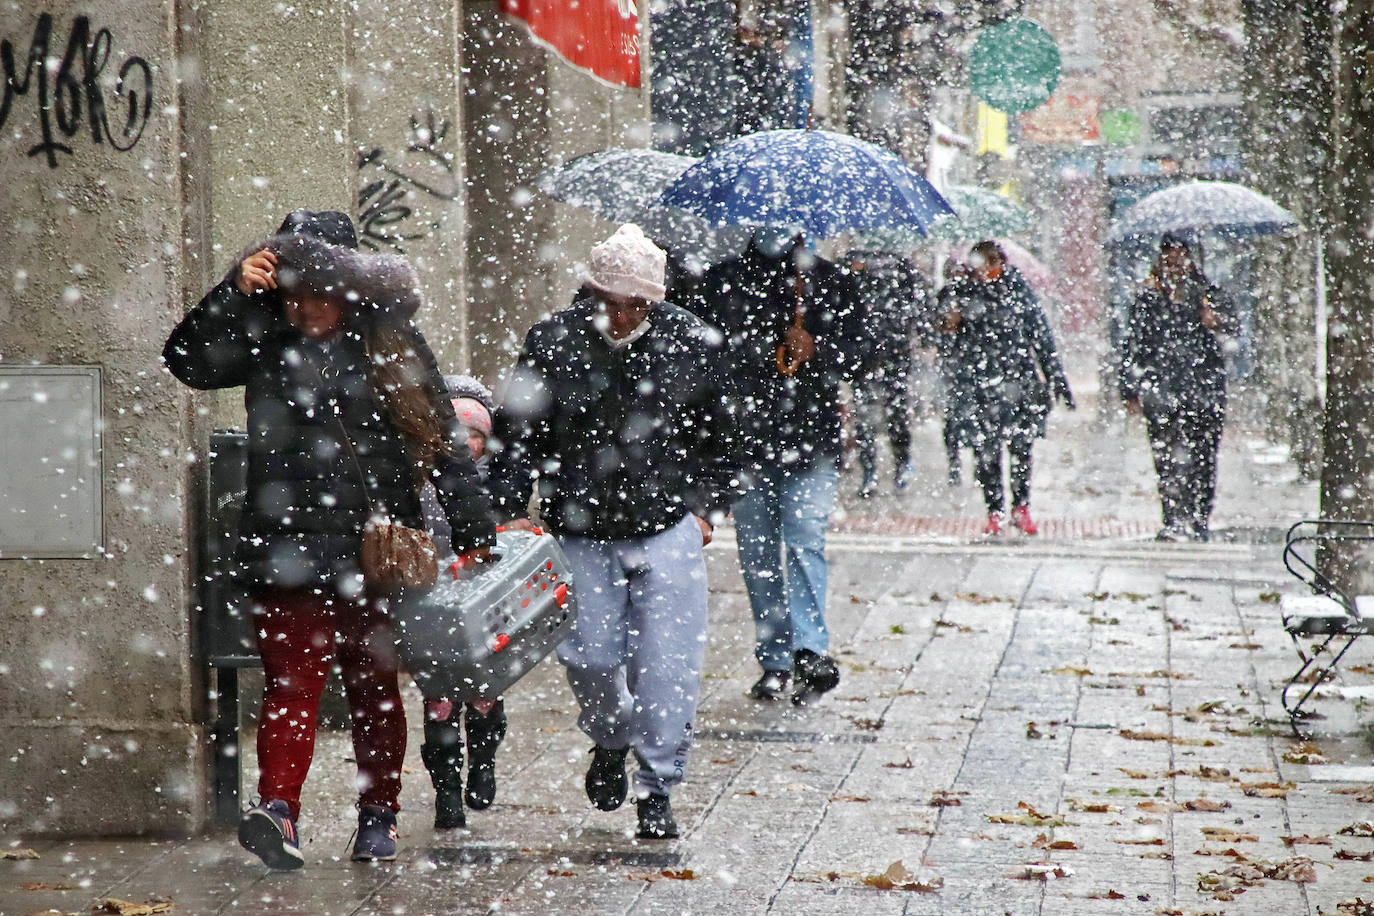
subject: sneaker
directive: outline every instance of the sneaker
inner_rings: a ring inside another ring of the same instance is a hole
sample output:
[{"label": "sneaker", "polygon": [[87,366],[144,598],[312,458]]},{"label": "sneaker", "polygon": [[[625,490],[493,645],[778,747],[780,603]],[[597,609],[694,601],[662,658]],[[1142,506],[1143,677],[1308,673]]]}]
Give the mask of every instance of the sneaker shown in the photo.
[{"label": "sneaker", "polygon": [[796,676],[796,685],[792,698],[792,704],[799,706],[804,706],[837,687],[840,679],[838,667],[830,657],[805,649],[801,649],[794,653]]},{"label": "sneaker", "polygon": [[679,831],[671,810],[670,800],[667,795],[650,794],[637,800],[638,829],[636,835],[639,839],[674,839],[679,837]]},{"label": "sneaker", "polygon": [[1189,533],[1177,525],[1167,525],[1156,534],[1155,539],[1157,542],[1180,543],[1187,541],[1189,537]]},{"label": "sneaker", "polygon": [[255,854],[270,868],[278,870],[292,870],[302,868],[304,861],[299,846],[299,837],[287,802],[279,800],[270,800],[252,807],[243,815],[238,828],[239,843],[247,850]]},{"label": "sneaker", "polygon": [[396,858],[397,848],[397,819],[396,812],[389,809],[368,805],[360,805],[357,833],[351,857],[354,862],[391,861]]},{"label": "sneaker", "polygon": [[765,671],[759,679],[750,689],[749,696],[754,699],[762,701],[776,701],[787,695],[792,683],[792,671]]},{"label": "sneaker", "polygon": [[912,463],[906,462],[900,466],[896,473],[894,480],[894,486],[897,491],[901,491],[907,489],[915,478],[916,470]]},{"label": "sneaker", "polygon": [[586,773],[585,788],[588,798],[600,811],[615,811],[624,803],[628,790],[628,781],[625,770],[625,764],[628,748],[610,748],[597,745],[592,750],[593,759]]},{"label": "sneaker", "polygon": [[1210,541],[1210,532],[1208,526],[1202,523],[1195,523],[1191,528],[1188,535],[1189,539],[1194,542],[1206,543]]},{"label": "sneaker", "polygon": [[1003,532],[1004,518],[1003,514],[999,512],[993,512],[988,515],[987,521],[983,529],[982,533],[987,536],[998,536]]},{"label": "sneaker", "polygon": [[1014,507],[1011,514],[1011,519],[1014,526],[1026,535],[1031,536],[1038,534],[1038,527],[1029,514],[1028,506],[1023,505]]}]

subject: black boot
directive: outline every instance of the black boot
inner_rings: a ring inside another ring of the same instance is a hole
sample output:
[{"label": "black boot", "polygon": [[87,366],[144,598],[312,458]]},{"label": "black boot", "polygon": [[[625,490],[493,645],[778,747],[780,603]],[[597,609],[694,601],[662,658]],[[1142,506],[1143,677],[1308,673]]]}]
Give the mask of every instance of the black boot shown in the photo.
[{"label": "black boot", "polygon": [[637,800],[637,811],[638,827],[636,836],[641,839],[672,839],[679,837],[679,830],[672,813],[669,798],[665,795],[651,794]]},{"label": "black boot", "polygon": [[503,702],[498,700],[487,714],[478,713],[469,703],[465,715],[469,760],[468,783],[465,798],[467,805],[475,810],[484,810],[492,804],[496,791],[495,756],[497,748],[506,735],[507,723]]},{"label": "black boot", "polygon": [[838,685],[840,677],[839,670],[833,659],[810,650],[801,649],[794,652],[795,674],[795,685],[792,701],[794,705],[801,706],[809,705],[823,694],[832,690]]},{"label": "black boot", "polygon": [[422,760],[429,772],[435,791],[435,829],[451,829],[466,826],[463,803],[462,766],[463,759],[461,726],[455,715],[447,721],[427,721],[424,726],[426,743],[421,747]]}]

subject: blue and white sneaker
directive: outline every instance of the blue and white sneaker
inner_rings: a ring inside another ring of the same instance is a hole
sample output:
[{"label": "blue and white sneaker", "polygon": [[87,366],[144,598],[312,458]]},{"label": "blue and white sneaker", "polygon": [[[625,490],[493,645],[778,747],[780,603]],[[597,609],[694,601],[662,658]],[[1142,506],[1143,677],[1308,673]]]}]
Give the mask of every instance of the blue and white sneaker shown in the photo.
[{"label": "blue and white sneaker", "polygon": [[397,848],[397,817],[395,812],[389,809],[360,804],[357,834],[351,857],[355,862],[391,861],[396,858]]},{"label": "blue and white sneaker", "polygon": [[299,847],[299,837],[287,803],[280,800],[270,800],[254,806],[246,812],[240,822],[238,832],[239,842],[244,848],[258,856],[269,868],[280,870],[292,870],[301,868],[305,862]]}]

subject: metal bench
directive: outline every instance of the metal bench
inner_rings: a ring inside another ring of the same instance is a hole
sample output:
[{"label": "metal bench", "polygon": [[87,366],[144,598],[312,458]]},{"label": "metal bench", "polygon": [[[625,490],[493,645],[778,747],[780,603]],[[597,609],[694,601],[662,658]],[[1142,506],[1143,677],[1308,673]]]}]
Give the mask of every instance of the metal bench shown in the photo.
[{"label": "metal bench", "polygon": [[[1285,539],[1284,562],[1288,572],[1309,588],[1309,594],[1284,596],[1279,600],[1283,626],[1293,641],[1302,664],[1286,683],[1281,693],[1281,702],[1295,730],[1299,719],[1311,715],[1303,709],[1320,685],[1336,676],[1340,661],[1359,637],[1374,633],[1374,595],[1350,596],[1319,570],[1316,553],[1324,544],[1347,543],[1374,543],[1374,522],[1317,519],[1300,521],[1289,528]],[[1307,688],[1294,703],[1289,695],[1306,680]],[[1304,649],[1302,638],[1318,638],[1310,651]]]}]

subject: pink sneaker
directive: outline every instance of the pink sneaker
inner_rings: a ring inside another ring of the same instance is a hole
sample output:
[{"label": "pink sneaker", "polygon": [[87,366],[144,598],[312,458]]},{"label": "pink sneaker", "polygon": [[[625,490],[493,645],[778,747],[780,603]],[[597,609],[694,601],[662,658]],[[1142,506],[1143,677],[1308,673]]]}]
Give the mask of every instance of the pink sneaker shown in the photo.
[{"label": "pink sneaker", "polygon": [[1002,534],[1004,519],[1002,513],[998,512],[993,512],[988,515],[987,522],[983,530],[983,534],[989,536],[996,536]]},{"label": "pink sneaker", "polygon": [[1036,535],[1038,532],[1038,527],[1029,514],[1028,506],[1023,505],[1014,507],[1011,514],[1012,524],[1026,535]]}]

